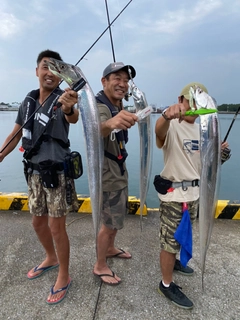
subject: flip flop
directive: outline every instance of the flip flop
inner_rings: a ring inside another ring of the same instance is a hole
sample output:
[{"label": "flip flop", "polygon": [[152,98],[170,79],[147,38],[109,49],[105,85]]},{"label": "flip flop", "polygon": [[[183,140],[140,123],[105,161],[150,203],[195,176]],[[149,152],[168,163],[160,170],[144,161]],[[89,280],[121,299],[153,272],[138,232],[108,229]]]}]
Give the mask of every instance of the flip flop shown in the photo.
[{"label": "flip flop", "polygon": [[[121,283],[121,281],[119,281],[115,278],[115,274],[111,269],[112,274],[97,274],[93,272],[94,275],[100,278],[102,282],[108,285],[113,285],[111,286],[117,285]],[[107,281],[105,281],[101,278],[103,277],[105,276],[114,278],[117,282],[115,283],[111,283]]]},{"label": "flip flop", "polygon": [[50,270],[58,267],[59,265],[60,264],[55,264],[57,265],[50,266],[39,268],[38,269],[39,265],[34,268],[33,272],[41,271],[40,273],[35,276],[31,276],[30,273],[32,269],[28,272],[27,276],[29,280],[32,280],[37,278],[41,276],[46,272]]},{"label": "flip flop", "polygon": [[124,256],[120,256],[127,253],[122,249],[120,248],[117,249],[121,251],[115,254],[116,255],[107,256],[107,258],[114,258],[129,259],[133,257],[131,256],[128,257]]},{"label": "flip flop", "polygon": [[60,303],[66,296],[72,282],[71,278],[70,277],[66,286],[59,289],[55,291],[54,290],[54,284],[51,288],[50,293],[53,295],[60,292],[65,291],[57,300],[52,301],[48,299],[46,301],[47,304],[52,305]]}]

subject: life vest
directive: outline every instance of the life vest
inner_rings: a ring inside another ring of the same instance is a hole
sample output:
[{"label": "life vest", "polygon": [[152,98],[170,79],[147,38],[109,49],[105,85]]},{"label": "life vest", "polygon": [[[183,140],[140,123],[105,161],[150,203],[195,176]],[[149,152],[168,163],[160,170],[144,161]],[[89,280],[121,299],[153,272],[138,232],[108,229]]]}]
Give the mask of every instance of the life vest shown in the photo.
[{"label": "life vest", "polygon": [[[125,170],[124,169],[123,164],[127,158],[128,154],[125,148],[125,145],[128,141],[128,131],[126,130],[122,130],[116,133],[115,132],[116,139],[118,143],[119,147],[119,155],[117,156],[111,153],[106,150],[104,150],[104,155],[108,158],[118,163],[121,173],[123,176]],[[113,117],[117,115],[119,113],[114,106],[110,101],[105,94],[103,90],[101,90],[96,96],[96,98],[97,102],[106,105],[109,109]]]},{"label": "life vest", "polygon": [[[25,151],[24,156],[30,159],[33,155],[37,154],[38,151],[42,142],[51,139],[49,138],[55,139],[63,148],[67,148],[70,146],[69,139],[67,143],[57,138],[52,136],[46,132],[47,127],[51,120],[54,112],[54,107],[57,103],[59,97],[63,92],[58,86],[51,95],[47,99],[43,109],[41,109],[41,116],[39,120],[43,125],[43,129],[39,136],[33,139],[33,133],[34,115],[36,112],[36,102],[39,96],[40,89],[30,91],[22,103],[23,107],[22,109],[24,113],[23,117],[24,125],[22,132],[22,146]],[[31,151],[31,157],[29,152]]]}]

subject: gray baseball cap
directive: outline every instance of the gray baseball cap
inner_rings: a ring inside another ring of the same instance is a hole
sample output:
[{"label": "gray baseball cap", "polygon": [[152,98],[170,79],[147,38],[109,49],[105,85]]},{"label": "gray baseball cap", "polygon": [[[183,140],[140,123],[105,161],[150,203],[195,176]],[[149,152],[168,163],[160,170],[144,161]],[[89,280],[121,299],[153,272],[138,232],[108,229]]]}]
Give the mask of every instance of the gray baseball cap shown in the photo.
[{"label": "gray baseball cap", "polygon": [[120,70],[124,70],[129,76],[129,72],[128,69],[132,70],[131,71],[131,76],[133,79],[136,75],[136,72],[134,68],[130,65],[124,65],[124,63],[122,62],[113,62],[115,63],[111,63],[104,69],[103,73],[103,77],[105,77],[110,74],[113,73],[114,73]]}]

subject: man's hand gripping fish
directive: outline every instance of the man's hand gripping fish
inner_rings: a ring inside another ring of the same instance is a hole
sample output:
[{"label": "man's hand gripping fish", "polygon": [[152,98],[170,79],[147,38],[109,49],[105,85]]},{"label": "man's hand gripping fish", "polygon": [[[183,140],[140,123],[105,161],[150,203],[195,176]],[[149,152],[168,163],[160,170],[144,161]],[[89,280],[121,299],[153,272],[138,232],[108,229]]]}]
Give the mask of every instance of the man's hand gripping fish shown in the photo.
[{"label": "man's hand gripping fish", "polygon": [[95,97],[93,92],[80,68],[76,66],[51,58],[50,61],[46,61],[51,72],[53,73],[65,81],[73,90],[78,91],[78,83],[84,83],[83,88],[79,91],[78,106],[80,111],[84,134],[87,157],[88,177],[89,189],[91,201],[93,223],[94,227],[95,237],[96,241],[100,223],[100,214],[102,203],[102,176],[103,154],[103,145],[100,127],[100,122],[98,110]]},{"label": "man's hand gripping fish", "polygon": [[[143,210],[146,200],[151,172],[152,147],[152,131],[151,118],[149,110],[150,107],[148,106],[145,95],[134,83],[132,79],[129,82],[129,86],[131,94],[133,98],[135,107],[136,108],[136,112],[139,116],[138,124],[140,140],[140,212],[141,230],[142,228],[142,218]],[[131,72],[129,69],[130,75],[131,77]],[[142,110],[147,110],[147,114],[145,111]],[[149,116],[145,116],[145,112],[147,115]],[[140,117],[141,113],[143,115]]]},{"label": "man's hand gripping fish", "polygon": [[217,111],[216,103],[212,97],[198,87],[190,87],[190,105],[192,110],[195,110],[193,99],[197,109],[203,108],[208,109],[216,109],[216,113],[212,113],[203,115],[200,115],[200,147],[201,169],[200,184],[199,219],[200,254],[200,264],[202,275],[202,289],[203,287],[203,277],[205,269],[205,262],[207,250],[209,245],[214,222],[220,178],[221,156],[221,152],[220,129]]}]

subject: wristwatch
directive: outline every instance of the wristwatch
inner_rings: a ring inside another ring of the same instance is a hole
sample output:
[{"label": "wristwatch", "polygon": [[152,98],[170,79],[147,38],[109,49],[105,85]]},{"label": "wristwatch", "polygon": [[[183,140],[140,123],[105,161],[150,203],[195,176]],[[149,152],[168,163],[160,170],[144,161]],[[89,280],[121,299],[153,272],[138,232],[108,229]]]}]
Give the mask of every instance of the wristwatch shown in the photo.
[{"label": "wristwatch", "polygon": [[171,120],[165,115],[165,111],[166,112],[168,108],[167,108],[163,110],[162,113],[162,117],[167,121]]},{"label": "wristwatch", "polygon": [[63,112],[65,115],[70,116],[74,114],[74,107],[71,107],[71,111],[69,113],[65,113],[63,110]]}]

